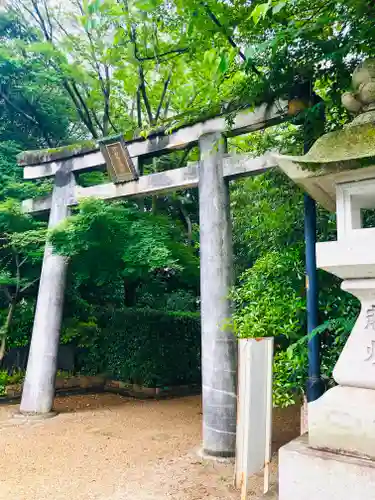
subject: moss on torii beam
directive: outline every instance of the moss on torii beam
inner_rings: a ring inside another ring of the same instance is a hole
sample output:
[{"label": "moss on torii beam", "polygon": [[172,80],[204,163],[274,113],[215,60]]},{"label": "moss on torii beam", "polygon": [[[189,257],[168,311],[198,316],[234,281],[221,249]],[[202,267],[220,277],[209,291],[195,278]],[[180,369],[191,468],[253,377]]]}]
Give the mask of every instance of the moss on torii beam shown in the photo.
[{"label": "moss on torii beam", "polygon": [[[234,116],[225,114],[186,126],[182,126],[169,133],[167,129],[159,129],[150,133],[148,137],[138,137],[126,141],[129,153],[133,159],[139,156],[148,157],[160,155],[198,143],[198,139],[204,134],[218,132],[228,136],[234,136],[262,129],[284,121],[287,115],[287,101],[278,101],[271,105],[265,103],[254,109],[239,110]],[[83,143],[70,145],[59,148],[34,151],[27,151],[18,155],[18,164],[24,168],[24,179],[32,179],[53,176],[58,168],[58,164],[70,158],[74,158],[73,170],[88,170],[105,164],[104,159],[99,149],[99,144],[94,141],[88,141]]]},{"label": "moss on torii beam", "polygon": [[20,166],[25,166],[43,163],[49,163],[54,161],[81,155],[90,152],[97,150],[99,148],[95,140],[88,140],[82,142],[55,148],[51,148],[40,150],[36,150],[24,151],[17,155],[17,161]]}]

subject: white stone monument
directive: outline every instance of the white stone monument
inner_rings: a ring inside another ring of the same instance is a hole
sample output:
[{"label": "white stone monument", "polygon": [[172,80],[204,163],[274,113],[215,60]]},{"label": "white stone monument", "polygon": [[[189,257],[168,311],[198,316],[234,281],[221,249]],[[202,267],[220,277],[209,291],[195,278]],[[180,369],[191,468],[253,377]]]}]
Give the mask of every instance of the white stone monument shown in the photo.
[{"label": "white stone monument", "polygon": [[361,313],[335,367],[333,375],[337,385],[316,401],[309,404],[308,435],[291,442],[280,450],[279,477],[279,500],[338,500],[375,499],[375,227],[364,227],[363,214],[365,210],[375,210],[375,60],[367,60],[356,69],[353,75],[354,92],[344,94],[342,101],[349,110],[357,114],[356,118],[342,130],[327,134],[320,138],[306,155],[301,157],[277,156],[281,168],[326,208],[337,211],[337,241],[317,244],[317,266],[343,279],[342,288],[357,297],[361,303]]}]

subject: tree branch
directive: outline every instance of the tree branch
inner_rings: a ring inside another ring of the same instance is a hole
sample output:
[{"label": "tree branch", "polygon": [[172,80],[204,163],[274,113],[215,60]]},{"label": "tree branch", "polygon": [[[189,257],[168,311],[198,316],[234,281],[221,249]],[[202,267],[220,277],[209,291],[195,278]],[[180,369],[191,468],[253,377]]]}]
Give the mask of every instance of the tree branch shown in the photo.
[{"label": "tree branch", "polygon": [[162,93],[157,110],[155,116],[155,123],[157,123],[158,119],[159,119],[163,104],[167,91],[169,85],[171,80],[172,73],[170,70],[170,72],[166,80],[165,80]]},{"label": "tree branch", "polygon": [[114,124],[111,117],[110,116],[108,117],[109,123],[111,126],[114,132],[117,133],[119,132],[119,130]]},{"label": "tree branch", "polygon": [[[205,2],[200,2],[200,3],[204,8],[205,9],[207,14],[214,24],[219,27],[221,31],[225,36],[232,47],[238,50],[239,55],[244,62],[247,62],[247,59],[243,52],[239,49],[238,45],[237,45],[232,37],[227,33],[226,29],[210,8]],[[261,74],[257,67],[252,63],[251,66],[253,71],[259,76],[261,75]]]},{"label": "tree branch", "polygon": [[38,282],[40,278],[38,277],[36,278],[32,281],[20,289],[20,293],[23,293],[24,292],[37,282]]},{"label": "tree branch", "polygon": [[167,118],[168,113],[171,100],[171,94],[169,94],[168,98],[167,98],[163,113],[164,120],[166,118]]},{"label": "tree branch", "polygon": [[[89,41],[91,56],[93,60],[95,69],[100,83],[104,100],[103,124],[99,126],[104,136],[106,136],[108,132],[108,125],[110,122],[110,92],[111,88],[110,83],[109,66],[106,64],[101,64],[98,60],[96,52],[94,40],[91,32],[85,27],[83,27]],[[84,11],[80,2],[78,1],[76,2],[81,13],[81,15],[84,15]],[[104,65],[104,78],[102,72],[102,68]],[[98,124],[98,120],[94,117],[97,122]],[[95,114],[94,110],[92,114]]]},{"label": "tree branch", "polygon": [[8,106],[29,121],[40,130],[45,140],[49,147],[52,147],[53,145],[47,133],[44,129],[39,120],[32,116],[27,113],[11,100],[0,88],[0,96]]},{"label": "tree branch", "polygon": [[187,48],[182,48],[180,49],[176,49],[170,50],[160,54],[156,54],[152,56],[140,57],[138,57],[138,61],[143,61],[154,60],[154,59],[158,60],[168,55],[172,54],[179,55],[187,52],[190,50]]},{"label": "tree branch", "polygon": [[17,300],[20,289],[21,273],[21,269],[20,263],[19,256],[17,252],[13,246],[13,251],[15,259],[16,267],[16,291],[14,297],[15,300]]},{"label": "tree branch", "polygon": [[27,97],[23,96],[23,98],[26,104],[33,113],[34,116],[39,128],[41,131],[43,136],[46,141],[47,145],[50,147],[54,146],[54,145],[53,141],[49,138],[49,134],[44,125],[43,120],[43,119],[39,117],[39,114],[38,107],[33,105],[27,98]]},{"label": "tree branch", "polygon": [[149,101],[146,90],[145,83],[143,68],[140,64],[139,66],[139,76],[140,82],[139,87],[145,106],[148,118],[150,124],[154,124],[154,121]]},{"label": "tree branch", "polygon": [[10,303],[12,299],[12,297],[7,287],[6,286],[2,286],[1,288],[5,296]]},{"label": "tree branch", "polygon": [[13,102],[12,102],[6,94],[0,89],[0,97],[4,100],[6,104],[12,108],[15,111],[20,114],[29,121],[33,123],[36,126],[38,126],[38,123],[36,119],[24,111]]},{"label": "tree branch", "polygon": [[0,329],[0,333],[2,336],[0,346],[0,361],[2,360],[5,354],[6,348],[6,343],[7,337],[14,313],[17,302],[17,298],[18,297],[14,296],[9,304],[8,313],[4,326]]},{"label": "tree branch", "polygon": [[53,25],[51,19],[50,14],[46,0],[43,0],[44,8],[47,18],[47,20],[49,28],[49,34],[52,41],[53,35]]},{"label": "tree branch", "polygon": [[65,78],[63,78],[63,85],[72,100],[78,114],[84,124],[91,134],[94,139],[98,139],[98,135],[94,127],[90,118],[91,117],[86,117],[86,116],[80,105],[80,104],[73,90],[70,85],[70,82]]},{"label": "tree branch", "polygon": [[6,341],[6,334],[3,334],[1,339],[0,350],[0,360],[1,362],[5,355]]},{"label": "tree branch", "polygon": [[[86,103],[81,94],[74,80],[71,81],[72,88],[74,91],[83,109],[84,109],[87,120],[90,124],[90,128],[91,126],[94,131],[95,129],[93,125],[89,110]],[[98,120],[97,123],[103,133],[103,129]],[[97,138],[98,136],[96,132],[96,130],[95,133],[97,135],[93,138]],[[94,110],[93,109],[92,112],[94,116],[95,114]]]},{"label": "tree branch", "polygon": [[139,129],[140,128],[142,127],[142,112],[141,105],[140,92],[140,88],[138,87],[136,95],[137,116],[137,121]]},{"label": "tree branch", "polygon": [[[69,95],[74,105],[79,117],[91,134],[94,139],[98,139],[98,134],[93,123],[86,104],[83,99],[75,83],[63,75],[62,80],[62,85]],[[38,6],[38,0],[31,0],[31,2],[33,9],[28,8],[26,4],[22,0],[18,0],[19,4],[24,10],[30,14],[42,32],[46,41],[50,43],[52,47],[55,47],[52,37],[53,33],[53,28],[50,13],[48,9],[47,2],[43,0],[43,4],[46,12],[46,16],[47,20],[44,19],[43,15]],[[58,73],[62,71],[58,63],[52,61],[53,66]]]},{"label": "tree branch", "polygon": [[46,23],[39,9],[38,5],[37,0],[31,0],[32,2],[33,7],[39,20],[39,24],[43,32],[45,37],[48,41],[52,42],[52,34],[53,32],[49,14],[48,9],[45,4],[47,18],[49,25],[49,31],[46,25]]},{"label": "tree branch", "polygon": [[103,82],[103,90],[104,104],[103,127],[103,134],[104,136],[108,135],[108,126],[110,122],[110,85],[109,68],[106,64],[104,67],[105,73],[105,82]]},{"label": "tree branch", "polygon": [[179,208],[182,215],[186,224],[187,232],[188,243],[191,245],[192,243],[192,222],[188,212],[181,201],[180,204]]}]

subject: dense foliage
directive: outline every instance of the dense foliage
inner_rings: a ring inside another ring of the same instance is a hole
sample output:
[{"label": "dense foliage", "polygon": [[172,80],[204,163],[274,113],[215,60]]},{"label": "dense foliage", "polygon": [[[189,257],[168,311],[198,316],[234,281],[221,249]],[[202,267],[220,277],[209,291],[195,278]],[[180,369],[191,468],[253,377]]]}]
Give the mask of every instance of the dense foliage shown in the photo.
[{"label": "dense foliage", "polygon": [[95,332],[90,331],[78,362],[77,368],[88,374],[105,374],[110,378],[152,387],[159,387],[200,382],[200,316],[195,313],[169,313],[146,309],[127,309],[103,312],[98,318]]},{"label": "dense foliage", "polygon": [[[375,54],[374,3],[366,0],[285,0],[223,1],[205,0],[7,0],[0,14],[0,275],[1,359],[7,336],[11,346],[26,344],[35,301],[47,223],[43,217],[31,218],[20,211],[20,200],[49,192],[49,183],[24,183],[14,158],[20,150],[59,146],[123,131],[126,137],[147,133],[160,125],[168,130],[201,117],[286,97],[290,114],[301,111],[295,120],[264,131],[229,140],[229,150],[257,155],[274,148],[287,153],[302,153],[307,134],[311,141],[325,129],[341,126],[350,118],[340,105],[340,94],[350,86],[350,74],[359,60]],[[199,236],[197,192],[193,190],[126,203],[109,204],[91,200],[84,201],[65,224],[49,235],[57,250],[70,257],[69,287],[64,315],[64,342],[82,334],[81,324],[91,325],[99,305],[103,312],[137,306],[146,309],[195,311],[199,305],[199,275],[198,260]],[[303,194],[281,174],[273,172],[232,184],[231,197],[236,284],[232,293],[236,308],[232,324],[238,336],[282,335],[293,347],[278,354],[275,366],[277,388],[299,390],[304,386],[306,363],[303,226]],[[339,282],[321,272],[320,319],[324,326],[320,333],[324,341],[323,364],[327,377],[342,345],[342,331],[349,332],[347,320],[357,315],[358,302],[339,290]],[[196,148],[143,162],[140,169],[147,173],[180,167],[199,157]],[[335,238],[335,216],[318,209],[318,237],[323,240]],[[103,175],[90,173],[79,177],[78,182],[85,185],[103,181]],[[277,401],[286,405],[292,393],[286,392]],[[322,98],[326,103],[323,123]]]},{"label": "dense foliage", "polygon": [[[104,375],[108,378],[151,387],[160,387],[200,383],[200,317],[198,313],[180,312],[170,312],[145,308],[140,309],[130,308],[113,309],[108,308],[95,308],[85,321],[78,321],[71,318],[65,320],[63,329],[62,342],[71,346],[75,351],[75,372],[91,375]],[[25,322],[15,321],[18,335],[12,339],[11,347],[19,347],[24,339],[26,344],[32,324],[32,315]],[[12,376],[0,370],[0,394],[5,385],[17,382],[21,375],[17,370]]]}]

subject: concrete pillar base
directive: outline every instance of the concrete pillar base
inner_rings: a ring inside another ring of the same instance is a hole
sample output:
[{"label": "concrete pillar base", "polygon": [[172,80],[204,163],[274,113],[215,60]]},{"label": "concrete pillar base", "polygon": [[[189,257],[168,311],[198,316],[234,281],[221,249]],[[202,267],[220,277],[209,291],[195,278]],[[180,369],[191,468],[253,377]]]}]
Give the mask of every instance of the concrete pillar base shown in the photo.
[{"label": "concrete pillar base", "polygon": [[213,459],[233,459],[235,456],[235,452],[229,451],[222,451],[224,452],[219,451],[219,452],[207,450],[204,449],[203,451],[203,455],[207,457],[209,457]]},{"label": "concrete pillar base", "polygon": [[272,486],[268,492],[262,496],[259,500],[278,500],[278,486],[276,485],[274,486]]},{"label": "concrete pillar base", "polygon": [[39,421],[49,419],[54,417],[58,415],[58,412],[52,411],[46,413],[24,412],[21,411],[14,414],[13,417],[14,418],[18,420],[31,421]]},{"label": "concrete pillar base", "polygon": [[375,390],[355,387],[336,386],[327,391],[321,398],[309,404],[309,443],[311,447],[319,449],[328,449],[340,453],[344,450],[349,455],[358,456],[375,460],[375,424],[374,420],[375,406]]},{"label": "concrete pillar base", "polygon": [[286,445],[279,450],[279,500],[294,500],[298,499],[309,500],[353,500],[357,499],[366,500],[373,500],[375,496],[375,461],[368,459],[355,457],[332,452],[313,449],[308,446],[307,436],[302,436]]},{"label": "concrete pillar base", "polygon": [[211,453],[207,453],[203,448],[199,448],[197,451],[197,455],[204,460],[206,460],[220,463],[233,464],[235,463],[235,456],[236,455],[232,454],[230,456],[226,456],[216,455]]}]

